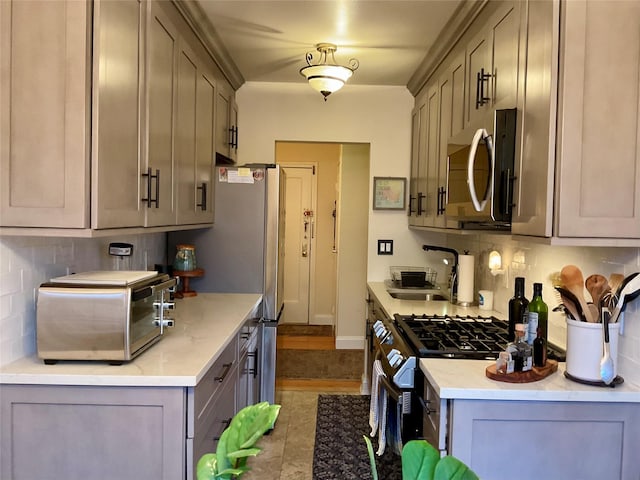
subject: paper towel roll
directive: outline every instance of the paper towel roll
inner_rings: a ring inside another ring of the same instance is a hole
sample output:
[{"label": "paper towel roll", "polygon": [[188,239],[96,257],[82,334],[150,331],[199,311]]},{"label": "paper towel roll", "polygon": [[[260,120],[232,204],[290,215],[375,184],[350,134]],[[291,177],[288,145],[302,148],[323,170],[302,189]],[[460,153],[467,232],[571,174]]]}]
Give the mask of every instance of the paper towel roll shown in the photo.
[{"label": "paper towel roll", "polygon": [[457,300],[458,304],[469,305],[473,303],[474,299],[474,255],[459,255],[458,264],[458,279]]}]

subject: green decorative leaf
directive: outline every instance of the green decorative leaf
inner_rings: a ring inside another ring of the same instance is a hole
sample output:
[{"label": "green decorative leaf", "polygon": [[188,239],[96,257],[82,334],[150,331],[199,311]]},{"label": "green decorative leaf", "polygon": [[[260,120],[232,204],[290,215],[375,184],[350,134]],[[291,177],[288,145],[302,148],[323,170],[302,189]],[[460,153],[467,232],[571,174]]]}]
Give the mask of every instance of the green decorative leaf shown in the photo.
[{"label": "green decorative leaf", "polygon": [[197,480],[213,480],[216,478],[217,468],[217,455],[213,453],[209,453],[202,456],[199,460],[196,467]]},{"label": "green decorative leaf", "polygon": [[267,431],[273,427],[280,411],[280,405],[270,405],[267,401],[245,407],[236,414],[229,425],[223,432],[218,442],[216,454],[205,454],[199,461],[197,467],[197,480],[224,480],[239,476],[248,470],[246,466],[246,460],[248,456],[256,456],[261,450],[255,444]]},{"label": "green decorative leaf", "polygon": [[456,458],[451,456],[446,456],[439,461],[435,468],[434,480],[479,480],[479,477],[466,466],[466,465]]},{"label": "green decorative leaf", "polygon": [[401,458],[402,462],[402,476],[403,480],[433,480],[436,466],[440,459],[440,453],[430,444],[423,440],[411,440],[404,445]]},{"label": "green decorative leaf", "polygon": [[378,480],[378,476],[375,459],[373,448],[371,441],[367,436],[363,435],[366,445],[369,457],[372,474],[373,480]]},{"label": "green decorative leaf", "polygon": [[262,450],[261,449],[256,447],[257,448],[244,449],[233,452],[229,452],[227,456],[231,459],[237,459],[244,458],[250,456],[255,456],[259,454]]}]

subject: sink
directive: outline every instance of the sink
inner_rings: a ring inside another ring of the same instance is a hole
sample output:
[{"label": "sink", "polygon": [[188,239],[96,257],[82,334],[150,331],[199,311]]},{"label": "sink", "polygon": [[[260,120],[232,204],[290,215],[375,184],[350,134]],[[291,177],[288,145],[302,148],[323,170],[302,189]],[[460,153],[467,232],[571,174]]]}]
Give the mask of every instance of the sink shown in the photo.
[{"label": "sink", "polygon": [[449,299],[445,296],[437,293],[420,292],[388,291],[389,295],[393,298],[401,300],[428,301],[445,301]]}]

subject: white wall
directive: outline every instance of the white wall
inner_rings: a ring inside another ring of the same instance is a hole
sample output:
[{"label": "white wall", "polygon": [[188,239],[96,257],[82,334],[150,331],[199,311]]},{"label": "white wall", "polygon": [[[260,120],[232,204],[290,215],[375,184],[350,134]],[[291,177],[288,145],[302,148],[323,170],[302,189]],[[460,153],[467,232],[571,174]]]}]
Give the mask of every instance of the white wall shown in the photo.
[{"label": "white wall", "polygon": [[134,245],[130,268],[136,270],[152,270],[155,263],[164,263],[165,249],[165,234],[150,234],[88,239],[30,237],[0,237],[0,366],[36,352],[36,320],[35,303],[38,286],[51,278],[76,272],[105,269],[109,270],[114,269],[113,260],[108,254],[108,243],[113,242],[126,242]]},{"label": "white wall", "polygon": [[351,144],[342,146],[342,156],[339,169],[339,178],[340,190],[338,198],[338,232],[337,247],[338,251],[337,282],[336,348],[348,348],[353,349],[362,348],[362,319],[366,318],[365,298],[367,294],[366,286],[367,276],[367,256],[362,254],[367,251],[368,211],[369,160],[370,154],[368,144]]}]

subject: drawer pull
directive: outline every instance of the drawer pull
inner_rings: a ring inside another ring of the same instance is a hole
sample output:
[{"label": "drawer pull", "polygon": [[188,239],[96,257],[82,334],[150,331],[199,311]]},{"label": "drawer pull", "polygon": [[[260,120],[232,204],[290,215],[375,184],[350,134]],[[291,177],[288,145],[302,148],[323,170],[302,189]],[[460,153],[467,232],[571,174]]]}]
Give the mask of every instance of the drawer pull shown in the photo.
[{"label": "drawer pull", "polygon": [[[224,427],[222,430],[222,432],[228,428],[232,420],[231,416],[230,418],[227,419],[220,422]],[[220,440],[221,436],[214,436],[212,441],[216,441],[216,442]]]},{"label": "drawer pull", "polygon": [[230,370],[233,365],[233,362],[229,363],[223,364],[224,370],[221,376],[215,377],[214,376],[214,381],[215,381],[219,383],[225,382],[224,381]]},{"label": "drawer pull", "polygon": [[426,401],[419,397],[419,401],[426,415],[429,415],[433,413],[436,414],[438,413],[437,409],[432,409],[431,405],[430,407],[431,402],[430,400],[426,400]]}]

